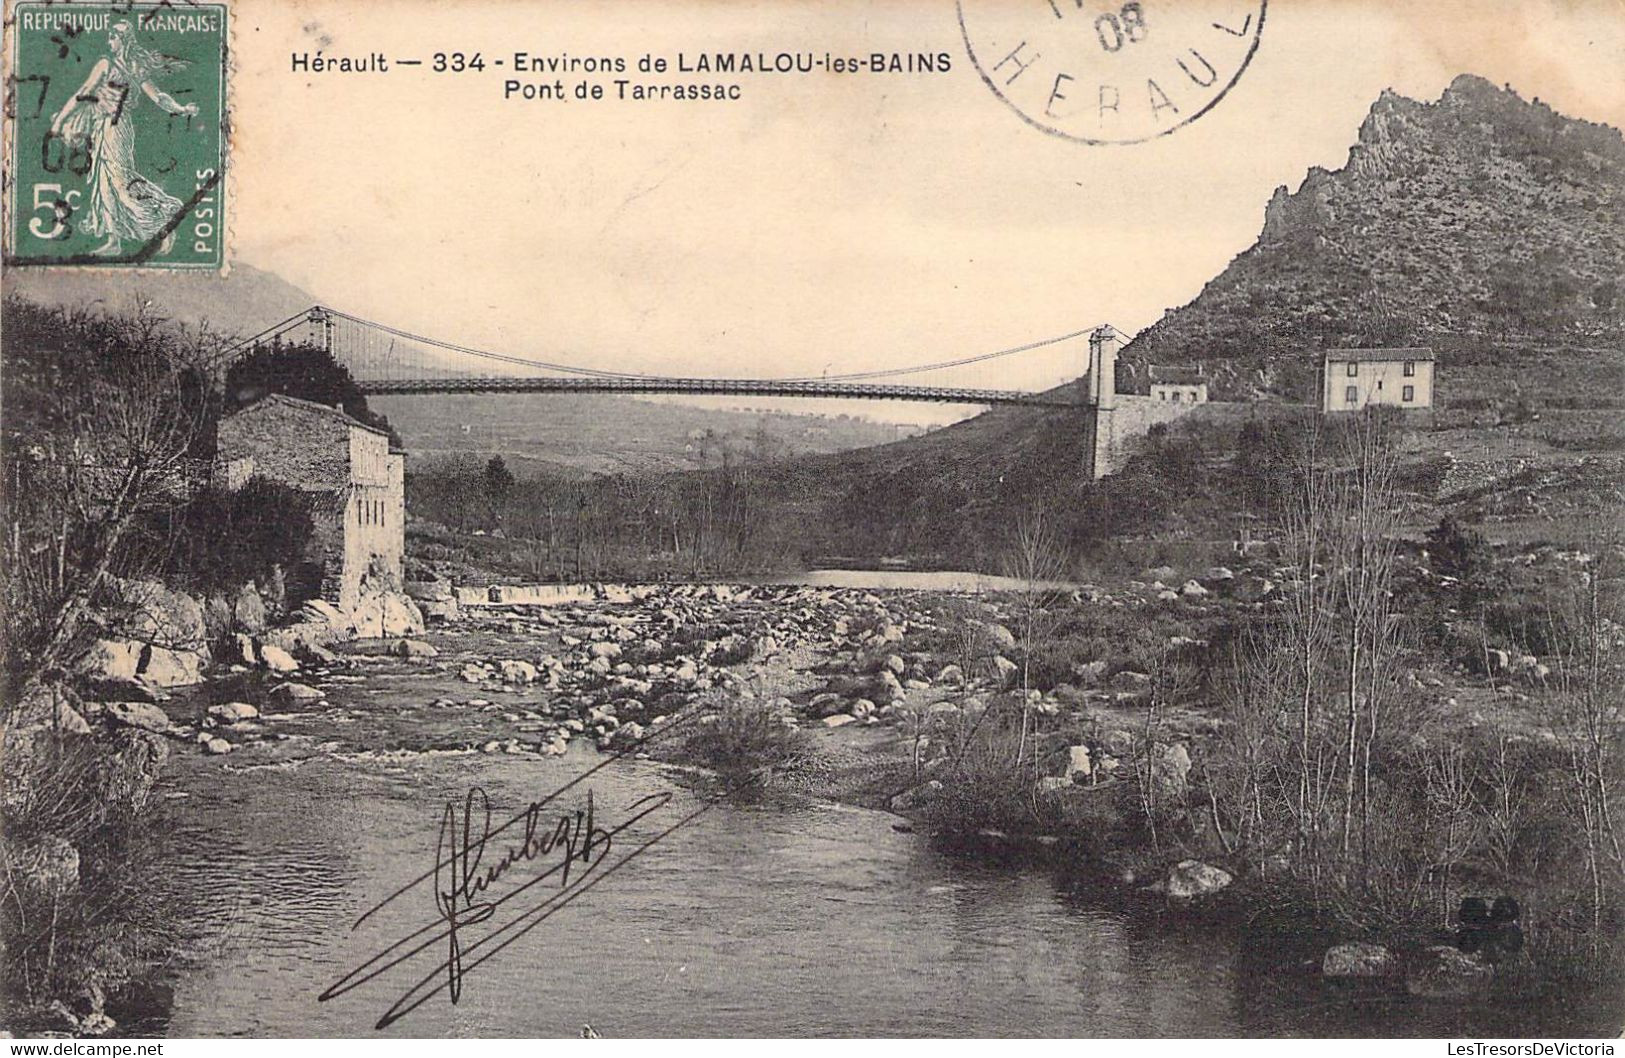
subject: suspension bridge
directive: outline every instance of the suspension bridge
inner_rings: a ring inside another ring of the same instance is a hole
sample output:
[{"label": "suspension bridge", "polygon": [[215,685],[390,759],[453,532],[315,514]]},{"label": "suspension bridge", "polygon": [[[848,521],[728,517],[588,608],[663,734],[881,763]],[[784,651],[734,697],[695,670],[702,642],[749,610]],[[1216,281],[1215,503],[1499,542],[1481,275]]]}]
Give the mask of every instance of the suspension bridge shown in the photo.
[{"label": "suspension bridge", "polygon": [[767,378],[718,378],[657,375],[592,368],[478,349],[416,334],[321,306],[312,306],[239,343],[233,351],[240,356],[268,346],[313,345],[322,348],[348,369],[362,391],[369,395],[570,392],[583,393],[672,394],[900,400],[976,405],[1066,408],[1082,403],[1066,390],[1045,392],[901,382],[897,379],[995,361],[1111,330],[1108,324],[1000,350],[915,366],[813,377]]}]

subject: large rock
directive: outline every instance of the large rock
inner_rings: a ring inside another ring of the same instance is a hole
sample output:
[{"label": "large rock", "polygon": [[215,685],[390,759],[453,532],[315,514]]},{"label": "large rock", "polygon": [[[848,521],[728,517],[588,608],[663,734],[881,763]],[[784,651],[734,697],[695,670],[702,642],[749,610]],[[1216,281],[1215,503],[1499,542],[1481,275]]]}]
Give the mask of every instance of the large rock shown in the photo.
[{"label": "large rock", "polygon": [[1228,872],[1196,860],[1183,860],[1170,869],[1164,888],[1168,896],[1180,899],[1189,899],[1210,895],[1221,891],[1229,886],[1233,879]]},{"label": "large rock", "polygon": [[146,804],[151,790],[158,779],[169,756],[169,743],[165,737],[147,730],[126,728],[116,732],[111,738],[112,750],[106,759],[101,775],[104,803],[129,807],[132,811],[140,811]]},{"label": "large rock", "polygon": [[228,702],[208,707],[208,715],[225,724],[232,724],[244,720],[253,719],[259,716],[258,710],[251,704],[240,702]]},{"label": "large rock", "polygon": [[415,634],[421,634],[424,630],[424,619],[421,612],[413,601],[403,595],[391,593],[383,597],[383,635],[388,636],[405,636]]},{"label": "large rock", "polygon": [[104,712],[108,719],[117,724],[159,734],[167,732],[171,726],[168,716],[156,705],[140,702],[110,702],[105,705]]},{"label": "large rock", "polygon": [[522,685],[532,683],[537,679],[538,671],[534,665],[528,662],[519,660],[502,660],[499,665],[502,682]]},{"label": "large rock", "polygon": [[270,692],[270,697],[280,702],[309,702],[326,698],[325,692],[305,684],[294,682],[290,682],[278,686]]},{"label": "large rock", "polygon": [[77,673],[89,681],[119,680],[134,681],[139,673],[143,645],[132,641],[102,639],[95,641],[81,658],[76,667]]},{"label": "large rock", "polygon": [[166,688],[192,685],[201,681],[208,658],[205,653],[197,650],[180,650],[154,645],[147,648],[143,655],[139,678],[155,687]]},{"label": "large rock", "polygon": [[267,626],[267,611],[263,600],[253,584],[247,584],[240,589],[232,603],[232,623],[235,630],[253,635],[263,633]]},{"label": "large rock", "polygon": [[5,733],[8,737],[38,730],[58,734],[89,734],[90,728],[80,710],[83,704],[78,695],[65,685],[53,683],[44,683],[35,687],[19,704]]},{"label": "large rock", "polygon": [[432,658],[438,654],[438,650],[430,644],[419,640],[402,638],[393,646],[392,651],[396,656],[406,659]]},{"label": "large rock", "polygon": [[1010,686],[1015,682],[1019,670],[1016,664],[1002,655],[993,657],[993,663],[1000,686]]},{"label": "large rock", "polygon": [[301,622],[328,626],[334,630],[348,630],[351,626],[350,617],[338,608],[325,600],[314,599],[305,603],[298,614]]},{"label": "large rock", "polygon": [[1399,961],[1391,951],[1382,945],[1368,942],[1350,942],[1334,946],[1325,953],[1322,964],[1322,975],[1331,978],[1377,978],[1397,975],[1401,969]]},{"label": "large rock", "polygon": [[1012,631],[1004,625],[995,623],[988,623],[982,627],[990,645],[999,652],[1014,651],[1017,646],[1017,640]]},{"label": "large rock", "polygon": [[1074,782],[1079,775],[1087,779],[1092,773],[1093,767],[1089,748],[1085,745],[1075,745],[1068,748],[1069,755],[1066,776]]},{"label": "large rock", "polygon": [[1413,959],[1406,972],[1406,989],[1412,995],[1434,998],[1473,998],[1487,991],[1494,978],[1494,966],[1480,955],[1464,953],[1448,945],[1436,945],[1426,949]]},{"label": "large rock", "polygon": [[183,652],[207,652],[208,634],[202,604],[187,594],[170,589],[155,581],[123,581],[114,586],[121,605],[116,615],[116,624],[120,637]]},{"label": "large rock", "polygon": [[1152,747],[1152,778],[1158,798],[1164,803],[1184,801],[1188,791],[1188,778],[1192,763],[1185,743],[1159,744]]},{"label": "large rock", "polygon": [[1139,691],[1150,685],[1150,678],[1147,674],[1127,669],[1118,672],[1111,677],[1109,685],[1113,690],[1126,691]]},{"label": "large rock", "polygon": [[289,652],[280,647],[268,644],[262,647],[259,652],[260,659],[264,666],[274,673],[283,674],[290,673],[298,670],[299,664]]}]

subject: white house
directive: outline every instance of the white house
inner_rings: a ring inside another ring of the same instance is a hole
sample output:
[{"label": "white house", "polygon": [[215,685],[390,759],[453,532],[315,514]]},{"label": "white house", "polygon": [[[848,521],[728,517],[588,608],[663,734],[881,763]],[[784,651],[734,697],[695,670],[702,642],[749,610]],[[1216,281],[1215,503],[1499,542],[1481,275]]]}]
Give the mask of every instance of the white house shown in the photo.
[{"label": "white house", "polygon": [[1369,406],[1385,406],[1408,410],[1431,410],[1433,405],[1435,356],[1430,348],[1329,349],[1324,356],[1322,399],[1322,410],[1326,413],[1362,410]]}]

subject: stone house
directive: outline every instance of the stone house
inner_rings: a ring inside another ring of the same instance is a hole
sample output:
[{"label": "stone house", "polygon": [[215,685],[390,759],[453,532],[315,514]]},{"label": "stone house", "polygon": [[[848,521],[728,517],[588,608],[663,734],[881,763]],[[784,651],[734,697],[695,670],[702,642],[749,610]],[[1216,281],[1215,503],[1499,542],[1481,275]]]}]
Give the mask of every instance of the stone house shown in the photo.
[{"label": "stone house", "polygon": [[1207,378],[1192,372],[1171,371],[1152,366],[1149,388],[1149,397],[1163,402],[1193,404],[1207,402],[1209,398]]},{"label": "stone house", "polygon": [[404,453],[392,448],[387,432],[357,421],[338,408],[278,394],[267,397],[225,418],[219,426],[216,475],[226,488],[235,489],[255,477],[293,487],[311,496],[314,533],[307,559],[300,569],[288,572],[288,593],[300,601],[317,596],[344,609],[353,608],[365,594],[402,589],[404,569]]},{"label": "stone house", "polygon": [[1329,349],[1324,355],[1322,398],[1322,413],[1358,411],[1370,406],[1393,407],[1408,411],[1430,412],[1433,406],[1435,357],[1431,348],[1410,348]]}]

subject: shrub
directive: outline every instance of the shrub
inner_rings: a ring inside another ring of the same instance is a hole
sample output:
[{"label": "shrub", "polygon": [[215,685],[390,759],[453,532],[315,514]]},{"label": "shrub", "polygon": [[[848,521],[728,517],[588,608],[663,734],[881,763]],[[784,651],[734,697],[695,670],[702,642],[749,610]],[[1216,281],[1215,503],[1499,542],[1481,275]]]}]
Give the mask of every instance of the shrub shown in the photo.
[{"label": "shrub", "polygon": [[702,761],[732,781],[741,780],[753,771],[789,764],[804,756],[809,746],[809,736],[804,732],[786,725],[774,711],[759,702],[747,700],[730,700],[717,715],[716,721],[701,726],[692,738]]},{"label": "shrub", "polygon": [[251,580],[265,584],[276,568],[293,569],[304,561],[314,528],[310,495],[285,485],[255,478],[234,492],[211,487],[197,494],[183,510],[152,531],[166,533],[170,541],[168,574],[198,592],[228,591]]}]

